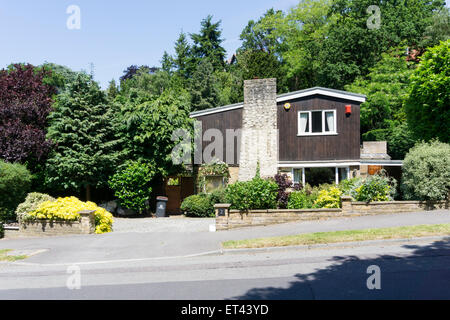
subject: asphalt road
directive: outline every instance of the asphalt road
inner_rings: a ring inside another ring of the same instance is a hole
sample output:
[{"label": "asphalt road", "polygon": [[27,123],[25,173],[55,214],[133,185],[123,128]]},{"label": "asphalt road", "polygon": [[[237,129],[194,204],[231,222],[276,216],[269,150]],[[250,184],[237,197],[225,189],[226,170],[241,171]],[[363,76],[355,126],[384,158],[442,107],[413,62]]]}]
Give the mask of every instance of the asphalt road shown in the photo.
[{"label": "asphalt road", "polygon": [[[250,253],[201,256],[185,258],[169,258],[134,261],[100,262],[86,262],[77,266],[64,265],[15,263],[11,264],[0,264],[0,299],[136,299],[141,300],[158,299],[167,300],[238,299],[242,300],[277,299],[450,299],[450,238],[399,243],[386,242],[364,246]],[[367,279],[372,275],[367,273],[368,268],[375,265],[380,268],[380,290],[368,290]],[[80,289],[68,289],[67,284],[76,287],[79,279]]]}]

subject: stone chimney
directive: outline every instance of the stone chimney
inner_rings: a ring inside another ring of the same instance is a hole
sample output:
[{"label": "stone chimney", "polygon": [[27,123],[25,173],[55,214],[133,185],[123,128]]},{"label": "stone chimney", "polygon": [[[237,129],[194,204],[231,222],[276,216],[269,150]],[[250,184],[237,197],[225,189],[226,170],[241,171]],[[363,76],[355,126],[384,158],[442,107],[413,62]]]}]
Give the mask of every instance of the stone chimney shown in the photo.
[{"label": "stone chimney", "polygon": [[258,161],[260,165],[260,172],[262,177],[272,177],[277,174],[278,152],[277,106],[276,99],[277,94],[276,87],[276,79],[257,79],[244,81],[244,100],[240,156],[239,181],[249,181],[256,175]]}]

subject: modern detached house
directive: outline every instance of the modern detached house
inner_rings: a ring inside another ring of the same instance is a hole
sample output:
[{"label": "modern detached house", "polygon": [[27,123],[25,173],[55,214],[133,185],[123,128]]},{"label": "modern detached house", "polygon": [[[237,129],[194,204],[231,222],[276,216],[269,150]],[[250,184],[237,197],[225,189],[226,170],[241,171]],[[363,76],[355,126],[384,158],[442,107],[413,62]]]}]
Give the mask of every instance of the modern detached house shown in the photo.
[{"label": "modern detached house", "polygon": [[366,99],[365,95],[318,87],[280,95],[276,95],[276,79],[257,79],[245,81],[244,88],[244,102],[195,112],[190,115],[201,123],[203,138],[203,151],[207,151],[208,145],[216,139],[216,135],[221,134],[223,149],[214,151],[218,159],[227,163],[230,168],[231,182],[238,180],[245,181],[253,178],[259,162],[261,175],[268,177],[281,172],[290,175],[295,182],[309,182],[315,179],[321,179],[325,182],[336,182],[360,175],[372,174],[382,168],[401,166],[401,161],[392,161],[386,153],[386,142],[365,143],[361,147],[360,122],[360,106]]}]

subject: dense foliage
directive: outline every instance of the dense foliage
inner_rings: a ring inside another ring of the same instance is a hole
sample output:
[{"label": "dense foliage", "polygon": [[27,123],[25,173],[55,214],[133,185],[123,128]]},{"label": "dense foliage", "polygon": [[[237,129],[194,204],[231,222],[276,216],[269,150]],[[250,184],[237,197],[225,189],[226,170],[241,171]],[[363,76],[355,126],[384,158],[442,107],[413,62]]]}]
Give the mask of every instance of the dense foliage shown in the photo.
[{"label": "dense foliage", "polygon": [[436,141],[426,143],[421,143],[415,146],[407,155],[404,161],[403,172],[401,187],[405,198],[417,200],[448,200],[450,195],[450,145]]},{"label": "dense foliage", "polygon": [[416,138],[420,139],[429,140],[433,138],[437,138],[443,142],[450,142],[450,83],[450,39],[430,49],[424,55],[417,69],[412,76],[411,81],[410,90],[406,105],[407,116],[411,131],[415,134]]},{"label": "dense foliage", "polygon": [[47,117],[51,110],[52,96],[55,92],[54,88],[44,83],[43,78],[49,75],[49,72],[42,70],[38,71],[30,64],[24,65],[16,64],[10,66],[8,70],[0,70],[0,158],[10,162],[18,162],[25,163],[26,161],[37,162],[44,160],[51,147],[51,143],[46,137],[46,133]]},{"label": "dense foliage", "polygon": [[47,201],[52,201],[56,200],[56,199],[46,194],[39,193],[33,192],[34,193],[29,193],[26,198],[25,201],[18,205],[17,208],[15,212],[18,220],[24,215],[37,209],[38,209],[39,205]]},{"label": "dense foliage", "polygon": [[244,182],[237,182],[228,186],[226,193],[227,202],[231,204],[232,209],[242,210],[263,209],[275,209],[277,206],[277,202],[278,186],[275,181],[269,179],[265,180],[257,176],[250,181]]},{"label": "dense foliage", "polygon": [[149,206],[150,197],[152,190],[151,183],[155,173],[153,166],[148,164],[137,161],[131,161],[126,163],[123,168],[118,170],[114,176],[110,179],[109,184],[115,195],[120,201],[121,206],[125,208],[134,210],[142,214]]},{"label": "dense foliage", "polygon": [[16,207],[22,202],[23,202],[30,188],[32,177],[30,172],[23,165],[6,163],[0,160],[0,221],[16,221],[15,211]]},{"label": "dense foliage", "polygon": [[214,208],[209,195],[202,193],[197,195],[193,195],[183,200],[181,207],[181,211],[185,213],[189,217],[214,217]]},{"label": "dense foliage", "polygon": [[120,151],[116,134],[117,126],[115,118],[116,112],[112,106],[108,104],[106,97],[97,84],[87,75],[79,74],[74,82],[70,83],[65,91],[59,95],[53,107],[54,111],[49,117],[50,125],[48,129],[48,138],[57,144],[50,155],[46,165],[46,184],[55,189],[77,192],[83,187],[86,191],[86,199],[90,200],[90,188],[105,186],[108,178],[117,164],[120,157]]}]

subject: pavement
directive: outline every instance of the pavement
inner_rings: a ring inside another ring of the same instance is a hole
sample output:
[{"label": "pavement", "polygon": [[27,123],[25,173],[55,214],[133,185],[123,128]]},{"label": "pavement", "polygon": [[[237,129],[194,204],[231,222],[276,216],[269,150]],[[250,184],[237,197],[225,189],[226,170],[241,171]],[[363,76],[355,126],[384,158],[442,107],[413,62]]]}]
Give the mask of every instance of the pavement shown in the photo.
[{"label": "pavement", "polygon": [[[0,239],[0,249],[9,249],[20,250],[32,253],[39,252],[26,260],[28,263],[47,264],[75,264],[79,263],[173,257],[182,257],[216,252],[221,250],[221,242],[228,240],[235,240],[277,236],[292,235],[304,233],[391,227],[413,225],[450,223],[450,210],[445,210],[432,211],[402,214],[393,214],[324,220],[299,222],[261,227],[244,228],[229,231],[209,232],[209,225],[214,223],[214,219],[154,219],[118,220],[114,228],[118,227],[119,231],[101,235],[81,235],[45,238]],[[126,231],[124,224],[134,224],[135,226]]]}]

